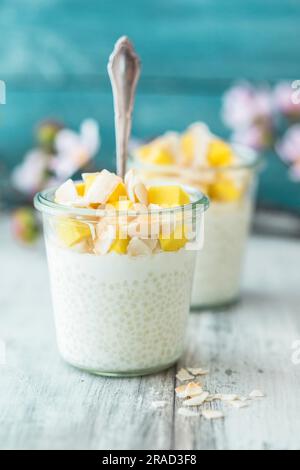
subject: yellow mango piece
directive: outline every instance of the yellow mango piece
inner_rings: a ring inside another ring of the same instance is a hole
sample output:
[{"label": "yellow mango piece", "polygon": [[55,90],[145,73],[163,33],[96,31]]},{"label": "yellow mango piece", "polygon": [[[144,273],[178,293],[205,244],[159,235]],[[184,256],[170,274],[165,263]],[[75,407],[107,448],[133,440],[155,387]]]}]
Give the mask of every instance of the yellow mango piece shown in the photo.
[{"label": "yellow mango piece", "polygon": [[161,165],[172,165],[174,162],[174,157],[171,151],[166,147],[162,146],[158,146],[152,150],[151,155],[150,161],[152,164]]},{"label": "yellow mango piece", "polygon": [[86,224],[70,218],[65,217],[61,217],[57,222],[56,227],[57,235],[64,245],[71,247],[79,243],[85,239],[90,237],[91,235],[90,227]]},{"label": "yellow mango piece", "polygon": [[181,139],[181,145],[183,158],[183,162],[186,166],[192,163],[195,157],[195,143],[194,138],[192,133],[184,133]]},{"label": "yellow mango piece", "polygon": [[110,204],[117,210],[120,211],[128,211],[132,209],[134,203],[128,199],[124,200],[121,199],[117,201]]},{"label": "yellow mango piece", "polygon": [[176,207],[188,204],[190,203],[190,198],[188,194],[179,186],[171,185],[169,186],[153,186],[149,188],[148,192],[148,196],[149,204],[154,204],[159,205],[165,207]]},{"label": "yellow mango piece", "polygon": [[151,148],[152,148],[151,144],[147,145],[145,145],[138,148],[137,153],[137,154],[141,160],[145,160],[146,161],[150,156],[151,152]]},{"label": "yellow mango piece", "polygon": [[240,188],[235,184],[235,182],[228,178],[221,178],[220,180],[210,185],[208,193],[210,198],[215,201],[222,202],[234,202],[240,199],[242,192]]},{"label": "yellow mango piece", "polygon": [[157,143],[158,142],[154,142],[147,145],[143,146],[138,149],[137,154],[142,161],[149,163],[159,165],[172,165],[174,162],[174,157],[172,152],[170,148],[166,144],[161,142]]},{"label": "yellow mango piece", "polygon": [[78,195],[78,196],[83,197],[85,193],[85,183],[81,182],[83,183],[80,183],[76,184],[76,188]]},{"label": "yellow mango piece", "polygon": [[120,254],[126,254],[127,252],[127,248],[130,240],[129,237],[125,238],[120,238],[120,235],[118,234],[116,239],[113,243],[110,249],[110,252],[114,252]]},{"label": "yellow mango piece", "polygon": [[119,183],[113,192],[110,196],[107,202],[108,203],[112,204],[117,202],[121,199],[127,198],[127,193],[125,185],[122,181],[121,183]]},{"label": "yellow mango piece", "polygon": [[208,162],[211,166],[215,167],[226,166],[233,164],[233,153],[231,148],[228,144],[221,140],[213,140],[210,144],[208,151]]},{"label": "yellow mango piece", "polygon": [[159,236],[159,240],[160,244],[162,250],[170,252],[177,251],[184,247],[188,241],[188,240],[185,236],[184,232],[184,228],[181,223],[167,238],[167,236],[162,234]]}]

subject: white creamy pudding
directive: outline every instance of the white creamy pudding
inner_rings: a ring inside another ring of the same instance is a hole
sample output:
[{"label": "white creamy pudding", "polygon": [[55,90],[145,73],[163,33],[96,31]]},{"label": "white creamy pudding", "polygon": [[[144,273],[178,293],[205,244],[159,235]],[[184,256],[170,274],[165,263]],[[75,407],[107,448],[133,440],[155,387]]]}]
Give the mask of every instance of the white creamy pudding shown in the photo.
[{"label": "white creamy pudding", "polygon": [[127,376],[147,374],[166,368],[176,362],[183,351],[187,320],[189,311],[197,249],[201,243],[203,212],[207,209],[208,201],[200,192],[175,184],[161,184],[146,186],[132,170],[128,172],[124,180],[104,169],[101,173],[83,175],[83,180],[76,184],[70,179],[55,191],[47,191],[36,196],[35,205],[44,215],[44,227],[48,258],[58,346],[62,357],[70,364],[97,374]]},{"label": "white creamy pudding", "polygon": [[216,306],[217,307],[231,303],[238,299],[240,290],[243,264],[250,224],[252,217],[252,202],[247,200],[237,202],[228,204],[223,204],[212,202],[205,221],[205,245],[203,250],[198,253],[196,265],[192,298],[192,303],[193,307],[208,308]]},{"label": "white creamy pudding", "polygon": [[57,336],[58,346],[62,357],[68,362],[76,366],[96,372],[127,375],[164,368],[175,362],[182,354],[190,301],[195,260],[195,254],[190,251],[182,250],[172,253],[163,252],[155,254],[136,257],[123,256],[113,253],[101,257],[90,254],[80,254],[59,247],[47,239],[47,247]]}]

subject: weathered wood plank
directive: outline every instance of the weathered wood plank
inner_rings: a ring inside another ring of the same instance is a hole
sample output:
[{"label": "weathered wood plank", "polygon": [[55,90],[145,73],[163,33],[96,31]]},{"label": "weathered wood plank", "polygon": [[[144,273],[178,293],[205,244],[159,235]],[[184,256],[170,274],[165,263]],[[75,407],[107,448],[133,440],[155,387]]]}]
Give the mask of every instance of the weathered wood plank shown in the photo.
[{"label": "weathered wood plank", "polygon": [[[229,393],[248,394],[255,389],[259,389],[267,393],[267,398],[253,403],[247,409],[233,410],[226,406],[220,407],[226,410],[226,420],[211,423],[197,418],[186,419],[175,414],[175,447],[189,449],[292,449],[300,450],[299,434],[300,430],[300,404],[297,390],[300,384],[300,365],[294,365],[291,360],[293,343],[300,338],[299,303],[299,277],[298,270],[300,259],[298,241],[290,242],[258,238],[252,241],[248,256],[245,296],[243,302],[231,311],[212,314],[208,313],[198,316],[190,330],[189,348],[181,364],[193,366],[202,365],[211,369],[211,373],[206,382],[208,389],[213,393]],[[218,403],[212,406],[219,409]],[[177,399],[177,409],[180,404]]]}]

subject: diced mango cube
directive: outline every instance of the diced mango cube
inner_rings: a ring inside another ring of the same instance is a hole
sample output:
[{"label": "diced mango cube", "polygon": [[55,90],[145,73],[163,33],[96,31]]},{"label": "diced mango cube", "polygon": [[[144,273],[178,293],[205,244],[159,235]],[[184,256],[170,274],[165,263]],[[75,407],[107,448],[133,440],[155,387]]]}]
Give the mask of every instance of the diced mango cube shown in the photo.
[{"label": "diced mango cube", "polygon": [[194,160],[195,156],[195,143],[193,134],[190,132],[184,133],[181,139],[181,145],[183,158],[183,162],[186,166],[187,165],[191,164]]},{"label": "diced mango cube", "polygon": [[163,142],[154,142],[143,146],[138,149],[137,154],[140,159],[148,163],[159,165],[172,165],[174,162],[174,156],[171,150],[167,144]]},{"label": "diced mango cube", "polygon": [[110,249],[110,252],[114,252],[120,254],[126,254],[127,252],[127,248],[130,240],[129,237],[125,238],[124,237],[120,237],[120,234],[118,234],[116,239],[114,241]]},{"label": "diced mango cube", "polygon": [[83,197],[85,193],[85,183],[81,182],[83,183],[80,183],[76,184],[76,188],[78,195],[78,196]]},{"label": "diced mango cube", "polygon": [[146,160],[145,161],[150,157],[152,147],[151,144],[147,144],[149,145],[144,145],[138,148],[137,153],[138,157],[142,160]]},{"label": "diced mango cube", "polygon": [[233,164],[233,153],[231,148],[228,144],[221,140],[215,140],[210,143],[208,154],[208,162],[211,166],[215,167],[226,166]]},{"label": "diced mango cube", "polygon": [[133,207],[134,203],[131,201],[127,199],[121,200],[123,199],[121,199],[117,201],[110,204],[118,211],[130,211]]},{"label": "diced mango cube", "polygon": [[111,204],[118,202],[121,199],[127,198],[127,193],[125,185],[122,181],[121,183],[119,183],[113,192],[110,196],[107,202]]},{"label": "diced mango cube", "polygon": [[171,151],[171,150],[166,147],[162,146],[156,146],[151,153],[151,157],[150,161],[152,164],[161,165],[172,165],[174,162],[174,157]]},{"label": "diced mango cube", "polygon": [[188,241],[186,237],[184,232],[185,232],[183,224],[179,224],[172,233],[168,236],[161,234],[159,238],[160,245],[162,250],[170,252],[177,251],[184,247]]},{"label": "diced mango cube", "polygon": [[232,179],[222,177],[214,183],[210,185],[208,193],[210,198],[215,201],[220,202],[234,202],[240,199],[242,192],[240,188],[236,184]]},{"label": "diced mango cube", "polygon": [[60,217],[57,222],[56,226],[57,234],[61,242],[68,247],[71,247],[92,236],[91,235],[90,227],[86,224],[77,220],[66,217]]},{"label": "diced mango cube", "polygon": [[188,204],[190,203],[190,198],[188,194],[183,190],[181,186],[171,185],[167,186],[153,186],[149,188],[148,193],[149,204],[154,204],[165,207],[176,207]]}]

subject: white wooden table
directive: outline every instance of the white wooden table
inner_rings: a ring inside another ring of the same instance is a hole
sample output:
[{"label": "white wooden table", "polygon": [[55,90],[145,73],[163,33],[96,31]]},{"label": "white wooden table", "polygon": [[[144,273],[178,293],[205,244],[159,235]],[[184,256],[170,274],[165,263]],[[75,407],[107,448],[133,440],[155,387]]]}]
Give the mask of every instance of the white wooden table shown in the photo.
[{"label": "white wooden table", "polygon": [[[189,339],[185,355],[179,366],[207,366],[211,372],[206,381],[211,392],[235,392],[246,394],[257,388],[265,392],[267,397],[242,410],[226,410],[226,420],[210,422],[200,418],[186,418],[178,415],[179,402],[174,396],[175,368],[155,376],[132,379],[113,379],[94,377],[67,366],[60,360],[56,349],[46,265],[42,244],[34,248],[22,248],[12,241],[8,233],[7,220],[0,222],[0,338],[6,347],[6,363],[0,366],[0,449],[241,449],[300,449],[300,366],[292,363],[292,344],[300,338],[300,254],[299,241],[262,238],[252,238],[249,248],[243,302],[229,312],[192,314],[190,318]],[[166,400],[169,404],[163,409],[154,411],[151,407],[152,400]]]}]

